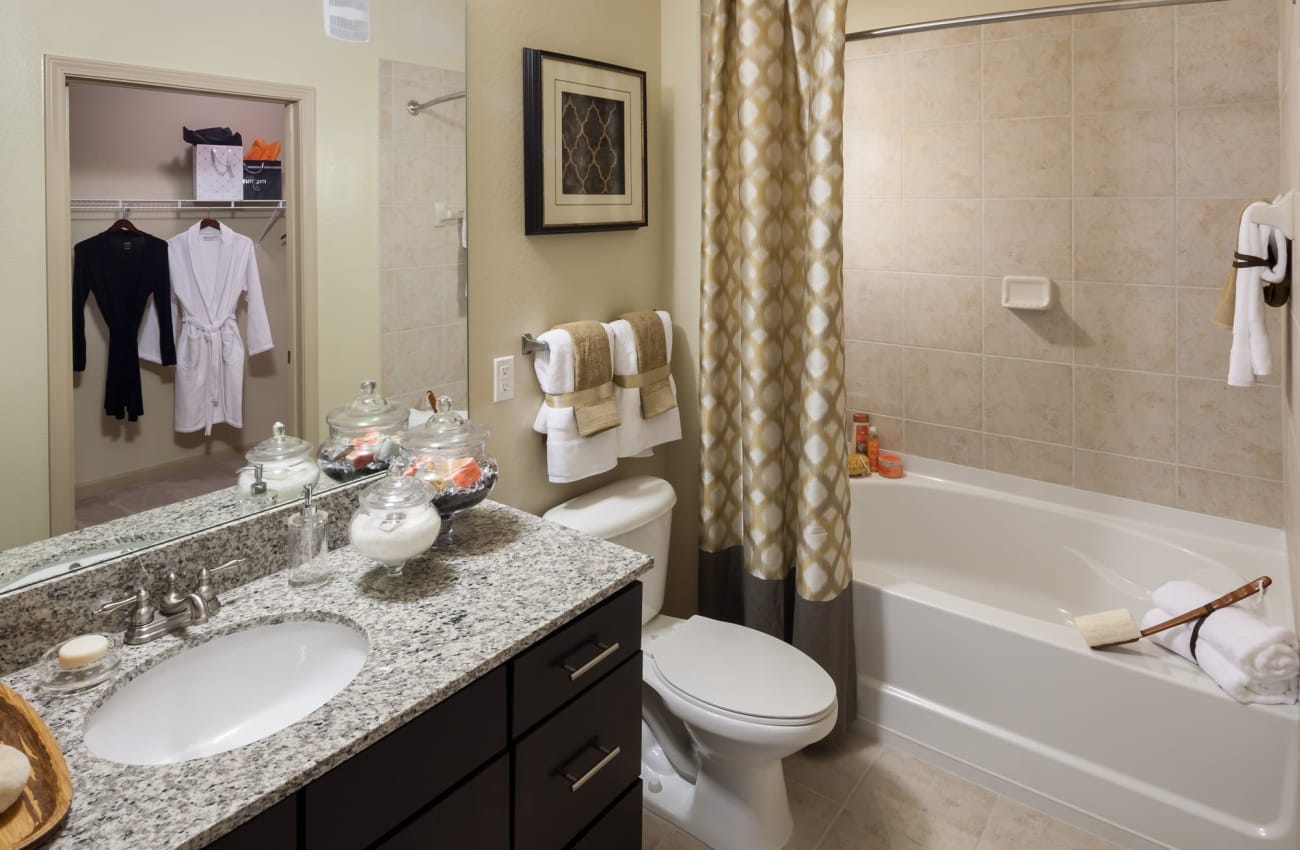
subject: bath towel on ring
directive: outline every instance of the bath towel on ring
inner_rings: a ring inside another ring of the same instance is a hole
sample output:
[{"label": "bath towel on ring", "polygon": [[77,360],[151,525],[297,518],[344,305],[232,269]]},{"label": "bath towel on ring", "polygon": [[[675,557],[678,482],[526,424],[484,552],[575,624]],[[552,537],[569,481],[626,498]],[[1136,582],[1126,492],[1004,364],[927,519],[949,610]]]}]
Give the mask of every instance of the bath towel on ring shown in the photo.
[{"label": "bath towel on ring", "polygon": [[618,411],[614,400],[611,357],[612,335],[608,326],[597,322],[576,322],[550,329],[537,338],[548,346],[534,355],[534,369],[540,387],[546,395],[534,420],[533,431],[546,435],[548,479],[553,483],[569,483],[614,469],[618,461]]},{"label": "bath towel on ring", "polygon": [[680,412],[677,407],[675,382],[668,370],[671,361],[672,331],[671,316],[665,311],[643,311],[625,314],[610,325],[613,337],[613,365],[616,401],[621,421],[618,431],[618,457],[642,457],[651,455],[652,447],[681,439]]}]

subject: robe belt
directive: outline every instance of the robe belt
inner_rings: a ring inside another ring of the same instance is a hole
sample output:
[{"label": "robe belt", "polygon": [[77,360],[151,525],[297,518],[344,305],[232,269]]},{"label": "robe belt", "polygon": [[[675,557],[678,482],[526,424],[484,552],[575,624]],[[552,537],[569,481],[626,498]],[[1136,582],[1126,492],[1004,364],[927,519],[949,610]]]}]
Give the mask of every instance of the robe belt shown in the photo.
[{"label": "robe belt", "polygon": [[229,327],[238,338],[238,324],[233,313],[223,321],[214,325],[209,325],[187,316],[182,319],[182,325],[194,330],[202,337],[207,355],[207,374],[206,389],[209,403],[206,412],[204,435],[210,437],[214,418],[213,411],[221,404],[220,393],[224,390],[223,371],[224,362],[222,332]]},{"label": "robe belt", "polygon": [[613,379],[614,383],[623,389],[640,388],[668,378],[670,374],[670,366],[666,365],[644,372],[632,375],[615,375]]}]

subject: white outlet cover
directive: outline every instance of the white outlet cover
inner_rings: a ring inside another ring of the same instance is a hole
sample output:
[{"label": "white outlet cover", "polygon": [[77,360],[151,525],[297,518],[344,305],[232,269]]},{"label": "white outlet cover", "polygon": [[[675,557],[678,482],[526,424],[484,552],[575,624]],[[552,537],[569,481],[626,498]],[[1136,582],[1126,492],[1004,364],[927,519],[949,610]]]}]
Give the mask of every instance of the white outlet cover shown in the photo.
[{"label": "white outlet cover", "polygon": [[493,403],[514,399],[514,358],[511,354],[507,356],[498,357],[493,360]]}]

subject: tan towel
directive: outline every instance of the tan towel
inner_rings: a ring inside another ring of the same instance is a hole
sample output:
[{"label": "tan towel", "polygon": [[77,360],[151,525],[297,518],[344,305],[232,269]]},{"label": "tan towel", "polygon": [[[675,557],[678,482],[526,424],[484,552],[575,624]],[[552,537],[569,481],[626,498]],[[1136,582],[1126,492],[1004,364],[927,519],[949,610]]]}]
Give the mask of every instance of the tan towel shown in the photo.
[{"label": "tan towel", "polygon": [[640,388],[642,418],[649,419],[676,408],[677,404],[669,380],[670,372],[667,356],[667,344],[663,322],[656,311],[648,310],[625,313],[619,317],[631,325],[636,342],[638,369],[638,374],[634,376],[616,376],[615,381],[623,388]]},{"label": "tan towel", "polygon": [[613,376],[612,359],[607,332],[601,323],[592,321],[579,321],[560,325],[555,328],[567,332],[573,341],[574,355],[574,392],[557,395],[546,395],[546,403],[553,407],[573,407],[579,434],[585,438],[618,426],[621,422],[613,394]]},{"label": "tan towel", "polygon": [[1222,288],[1212,314],[1212,324],[1218,327],[1231,330],[1234,324],[1236,291],[1236,269],[1229,270],[1227,281]]}]

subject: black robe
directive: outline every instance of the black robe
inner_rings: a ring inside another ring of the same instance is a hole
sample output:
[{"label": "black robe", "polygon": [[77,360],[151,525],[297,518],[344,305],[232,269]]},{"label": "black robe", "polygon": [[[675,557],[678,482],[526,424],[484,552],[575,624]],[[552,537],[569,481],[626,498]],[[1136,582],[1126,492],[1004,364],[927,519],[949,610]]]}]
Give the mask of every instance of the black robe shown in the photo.
[{"label": "black robe", "polygon": [[92,293],[109,329],[108,363],[104,402],[105,414],[135,422],[143,412],[142,393],[137,350],[138,331],[150,294],[159,320],[162,365],[174,365],[176,361],[172,325],[170,282],[167,242],[151,235],[110,229],[78,243],[74,249],[73,290],[73,371],[84,371],[86,365],[85,306],[88,295]]}]

